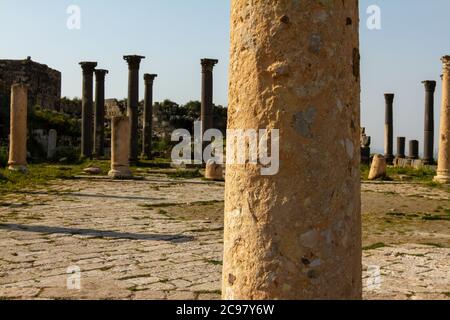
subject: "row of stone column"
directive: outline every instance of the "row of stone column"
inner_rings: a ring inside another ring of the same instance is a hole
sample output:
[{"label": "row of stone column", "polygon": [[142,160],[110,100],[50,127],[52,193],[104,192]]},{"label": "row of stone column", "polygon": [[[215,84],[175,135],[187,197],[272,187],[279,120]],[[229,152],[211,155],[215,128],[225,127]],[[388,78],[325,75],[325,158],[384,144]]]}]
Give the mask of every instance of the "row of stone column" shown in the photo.
[{"label": "row of stone column", "polygon": [[[442,95],[442,104],[441,115],[439,155],[437,175],[435,180],[442,183],[450,183],[450,82],[450,56],[445,56],[442,58],[443,68],[443,73],[442,78],[443,82]],[[425,88],[424,146],[424,151],[423,164],[435,164],[434,153],[434,132],[435,128],[434,117],[434,106],[436,85],[436,81],[423,81]],[[387,162],[391,164],[394,160],[393,147],[393,110],[394,94],[385,94],[386,109],[385,112],[386,116],[385,121],[385,157]],[[419,158],[419,142],[413,139],[410,143],[410,152],[408,158],[414,160]],[[398,137],[397,142],[397,158],[405,158],[405,149],[406,139],[403,137]]]},{"label": "row of stone column", "polygon": [[[424,81],[426,97],[425,102],[425,114],[424,137],[424,152],[423,163],[427,165],[435,163],[434,154],[434,95],[436,87],[436,81]],[[405,148],[406,138],[400,137],[397,138],[397,155],[394,156],[393,148],[394,144],[393,115],[393,107],[395,95],[391,93],[387,93],[385,96],[385,156],[386,160],[389,164],[393,163],[394,158],[405,158]],[[411,151],[416,151],[410,153],[410,158],[418,159],[418,141],[413,140],[410,141]]]},{"label": "row of stone column", "polygon": [[[82,108],[82,132],[81,155],[84,158],[92,158],[94,154],[98,157],[104,157],[104,128],[105,112],[104,108],[105,94],[105,77],[108,71],[97,69],[97,62],[80,62],[83,71]],[[129,71],[128,80],[128,89],[127,112],[130,122],[130,153],[129,157],[131,162],[138,162],[138,136],[139,112],[138,108],[139,102],[139,70],[141,61],[146,58],[138,55],[128,55],[123,57],[128,64]],[[202,129],[202,133],[213,127],[213,68],[219,61],[215,59],[201,59],[202,73],[201,112]],[[141,156],[147,159],[151,159],[153,103],[153,84],[157,74],[145,74],[144,79],[145,85],[143,122],[142,137],[142,151]],[[96,79],[95,110],[93,110],[94,106],[93,97],[93,78],[94,72]],[[95,116],[95,120],[91,117]]]}]

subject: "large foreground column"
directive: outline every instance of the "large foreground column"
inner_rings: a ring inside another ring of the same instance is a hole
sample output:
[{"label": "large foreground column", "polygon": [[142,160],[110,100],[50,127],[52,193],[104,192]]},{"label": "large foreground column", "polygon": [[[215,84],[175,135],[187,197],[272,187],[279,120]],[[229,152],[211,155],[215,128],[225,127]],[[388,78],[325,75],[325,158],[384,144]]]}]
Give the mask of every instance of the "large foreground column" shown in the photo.
[{"label": "large foreground column", "polygon": [[145,86],[144,103],[144,115],[143,126],[142,149],[142,157],[149,159],[153,158],[152,157],[152,134],[153,112],[153,85],[154,81],[157,76],[156,74],[145,74],[144,77]]},{"label": "large foreground column", "polygon": [[27,170],[27,117],[28,95],[28,89],[26,85],[22,84],[14,84],[11,89],[11,98],[10,121],[10,139],[9,160],[8,162],[9,170],[15,171],[26,172]]},{"label": "large foreground column", "polygon": [[108,75],[108,70],[97,69],[99,70],[95,70],[96,85],[95,96],[95,128],[94,132],[95,136],[94,138],[95,144],[95,153],[96,157],[100,158],[105,155],[104,151],[105,137],[104,129],[105,117],[105,77],[107,73]]},{"label": "large foreground column", "polygon": [[385,109],[385,157],[388,164],[392,164],[393,158],[394,160],[393,149],[393,110],[394,94],[385,94],[385,100],[386,104]]},{"label": "large foreground column", "polygon": [[81,158],[92,158],[94,142],[93,137],[94,126],[93,103],[93,75],[97,62],[80,62],[81,67],[83,72],[82,93],[82,125],[81,132],[82,130],[81,149]]},{"label": "large foreground column", "polygon": [[290,0],[270,0],[260,1],[232,0],[230,81],[229,86],[229,129],[280,129],[280,168],[278,174],[271,176],[261,176],[261,166],[248,163],[244,165],[227,164],[226,176],[223,293],[224,299],[360,299],[362,290],[360,194],[360,125],[360,77],[359,73],[358,4],[356,0],[342,1]]},{"label": "large foreground column", "polygon": [[[201,104],[201,111],[202,133],[202,138],[204,133],[208,130],[213,128],[213,70],[214,66],[219,62],[215,59],[201,59],[202,73],[202,81]],[[207,145],[204,143],[204,147]]]},{"label": "large foreground column", "polygon": [[122,117],[115,117],[112,119],[111,156],[111,171],[109,172],[109,176],[115,178],[128,178],[133,176],[129,167],[130,139],[130,121],[128,117],[124,116]]},{"label": "large foreground column", "polygon": [[440,126],[440,135],[439,154],[437,174],[435,181],[440,183],[449,184],[450,182],[450,56],[445,56],[442,58],[443,66],[443,73],[442,78],[443,82],[442,89],[442,102]]},{"label": "large foreground column", "polygon": [[141,60],[146,58],[145,57],[136,55],[131,55],[127,56],[124,56],[124,60],[126,60],[128,64],[129,69],[128,88],[127,114],[130,119],[131,128],[130,126],[131,133],[130,138],[130,161],[134,162],[138,162],[138,144],[139,130],[138,126],[139,122],[139,112],[138,108],[139,102],[139,69]]},{"label": "large foreground column", "polygon": [[436,81],[424,81],[423,83],[425,87],[426,94],[425,103],[425,113],[424,138],[424,156],[423,160],[424,164],[434,164],[434,102],[434,95],[436,87]]}]

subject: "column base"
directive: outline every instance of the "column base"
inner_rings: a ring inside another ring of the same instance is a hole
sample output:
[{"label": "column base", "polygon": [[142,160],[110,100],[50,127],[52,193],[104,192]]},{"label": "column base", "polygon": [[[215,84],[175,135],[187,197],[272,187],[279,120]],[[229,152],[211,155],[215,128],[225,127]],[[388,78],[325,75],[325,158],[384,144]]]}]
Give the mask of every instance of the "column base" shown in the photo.
[{"label": "column base", "polygon": [[133,176],[133,175],[130,169],[126,167],[122,167],[120,168],[116,168],[109,171],[108,176],[114,179],[123,179],[132,178]]},{"label": "column base", "polygon": [[450,175],[437,175],[434,179],[435,182],[442,184],[450,184]]},{"label": "column base", "polygon": [[8,170],[15,172],[26,173],[28,173],[28,169],[26,165],[9,165]]}]

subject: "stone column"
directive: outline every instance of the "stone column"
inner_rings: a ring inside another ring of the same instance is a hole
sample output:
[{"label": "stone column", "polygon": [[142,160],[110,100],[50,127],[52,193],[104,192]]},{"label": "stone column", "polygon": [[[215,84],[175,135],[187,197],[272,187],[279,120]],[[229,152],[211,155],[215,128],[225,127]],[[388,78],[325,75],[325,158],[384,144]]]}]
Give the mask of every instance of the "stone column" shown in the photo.
[{"label": "stone column", "polygon": [[82,134],[81,145],[81,158],[92,158],[94,142],[93,137],[93,129],[94,125],[93,114],[93,75],[97,62],[80,62],[82,69],[83,73],[82,96],[82,126],[81,130]]},{"label": "stone column", "polygon": [[57,131],[53,129],[51,129],[48,134],[47,153],[47,159],[52,159],[54,156],[56,151],[57,145]]},{"label": "stone column", "polygon": [[131,130],[130,139],[130,161],[134,162],[138,162],[138,143],[139,131],[138,127],[139,121],[139,111],[138,107],[139,103],[139,69],[141,60],[146,58],[145,57],[136,55],[131,55],[127,56],[124,56],[124,60],[126,60],[129,68],[128,89],[127,114],[130,119],[130,132]]},{"label": "stone column", "polygon": [[8,162],[9,170],[13,171],[17,171],[25,173],[27,170],[27,119],[28,97],[28,87],[24,84],[14,84],[11,88],[11,98],[10,121],[10,137],[9,160]]},{"label": "stone column", "polygon": [[244,130],[279,129],[280,166],[277,175],[262,175],[263,166],[247,162],[243,165],[227,163],[226,174],[223,285],[223,299],[362,299],[362,272],[360,176],[360,110],[359,21],[357,0],[329,1],[303,0],[300,5],[294,0],[269,0],[261,1],[231,0],[231,49],[229,89],[229,110],[228,129]]},{"label": "stone column", "polygon": [[394,94],[385,94],[385,100],[386,104],[385,109],[385,157],[388,164],[392,164],[394,158],[393,151],[393,110]]},{"label": "stone column", "polygon": [[145,84],[144,105],[143,135],[142,140],[142,157],[148,159],[152,159],[152,133],[153,111],[153,85],[154,81],[157,76],[156,74],[145,74],[144,77]]},{"label": "stone column", "polygon": [[443,66],[443,74],[442,78],[443,82],[442,91],[442,104],[440,126],[440,135],[439,154],[437,174],[434,181],[445,184],[450,184],[450,56],[445,56],[442,58]]},{"label": "stone column", "polygon": [[419,141],[415,140],[411,140],[409,143],[409,154],[408,159],[415,160],[419,159]]},{"label": "stone column", "polygon": [[425,115],[424,138],[424,154],[423,163],[426,165],[434,163],[434,95],[436,87],[436,81],[424,81],[423,83],[425,87],[426,94],[425,107]]},{"label": "stone column", "polygon": [[95,143],[95,154],[97,158],[101,158],[105,155],[104,151],[105,137],[104,129],[105,117],[105,80],[106,74],[109,74],[108,70],[97,69],[95,72],[96,81],[95,92],[95,128],[94,133],[95,135],[94,139]]},{"label": "stone column", "polygon": [[131,125],[129,117],[123,116],[121,117],[113,117],[112,122],[111,152],[111,170],[108,175],[113,178],[123,179],[133,177],[129,166],[130,138],[130,127]]},{"label": "stone column", "polygon": [[201,59],[202,73],[202,81],[201,104],[201,111],[202,133],[202,138],[204,133],[208,130],[213,128],[213,70],[214,66],[219,62],[215,59]]},{"label": "stone column", "polygon": [[400,159],[404,159],[406,156],[406,138],[404,137],[397,137],[397,153],[396,158]]}]

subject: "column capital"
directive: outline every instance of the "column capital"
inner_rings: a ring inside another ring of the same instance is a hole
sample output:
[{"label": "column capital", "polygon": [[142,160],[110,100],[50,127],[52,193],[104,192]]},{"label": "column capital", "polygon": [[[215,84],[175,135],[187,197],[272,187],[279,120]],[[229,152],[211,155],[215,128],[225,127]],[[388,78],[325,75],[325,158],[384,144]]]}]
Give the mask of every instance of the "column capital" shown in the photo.
[{"label": "column capital", "polygon": [[102,79],[103,81],[105,77],[109,72],[109,71],[104,69],[95,69],[94,74],[95,72],[96,79],[98,80]]},{"label": "column capital", "polygon": [[384,94],[386,102],[387,103],[392,104],[394,100],[395,94],[391,93],[388,93]]},{"label": "column capital", "polygon": [[441,60],[443,64],[443,66],[444,72],[449,73],[450,73],[450,57],[449,55],[447,55],[443,57],[442,56]]},{"label": "column capital", "polygon": [[422,82],[424,85],[427,92],[435,92],[437,82],[435,81],[427,80]]},{"label": "column capital", "polygon": [[122,57],[128,63],[129,69],[139,69],[140,63],[142,59],[145,59],[145,56],[133,55],[126,55]]},{"label": "column capital", "polygon": [[147,82],[153,82],[158,75],[156,74],[144,74],[144,81]]},{"label": "column capital", "polygon": [[81,67],[83,71],[83,74],[92,74],[97,66],[99,64],[96,62],[92,62],[82,61],[84,62],[80,62],[79,64]]},{"label": "column capital", "polygon": [[201,59],[202,71],[204,72],[208,71],[211,72],[216,64],[218,64],[219,60],[215,59],[210,59],[204,58],[206,59]]}]

